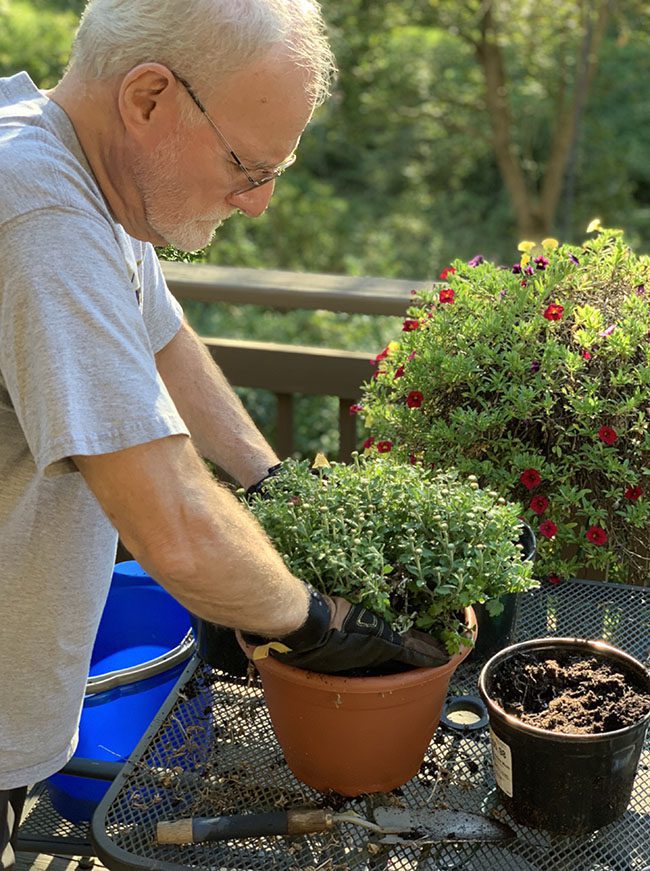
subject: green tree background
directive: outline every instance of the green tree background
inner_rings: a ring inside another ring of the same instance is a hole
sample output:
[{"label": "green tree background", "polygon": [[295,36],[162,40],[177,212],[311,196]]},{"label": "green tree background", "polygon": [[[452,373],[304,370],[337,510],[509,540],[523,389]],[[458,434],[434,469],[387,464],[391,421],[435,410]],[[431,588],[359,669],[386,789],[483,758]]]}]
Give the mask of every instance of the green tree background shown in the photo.
[{"label": "green tree background", "polygon": [[[639,0],[465,0],[327,0],[322,4],[341,72],[331,100],[319,110],[302,141],[298,162],[278,185],[270,209],[255,222],[237,215],[220,230],[211,246],[197,258],[222,265],[405,278],[417,283],[432,280],[452,258],[480,255],[510,263],[518,240],[553,234],[563,241],[579,241],[590,218],[600,216],[606,226],[620,226],[638,250],[648,250],[650,229],[650,2]],[[393,320],[319,312],[282,313],[257,309],[190,303],[186,314],[201,333],[374,351],[399,328]],[[0,0],[0,76],[25,68],[39,85],[52,86],[64,68],[81,4],[79,0]],[[334,449],[335,408],[320,400],[305,399],[298,425],[298,450]],[[245,397],[256,419],[270,432],[272,399],[248,390]]]}]

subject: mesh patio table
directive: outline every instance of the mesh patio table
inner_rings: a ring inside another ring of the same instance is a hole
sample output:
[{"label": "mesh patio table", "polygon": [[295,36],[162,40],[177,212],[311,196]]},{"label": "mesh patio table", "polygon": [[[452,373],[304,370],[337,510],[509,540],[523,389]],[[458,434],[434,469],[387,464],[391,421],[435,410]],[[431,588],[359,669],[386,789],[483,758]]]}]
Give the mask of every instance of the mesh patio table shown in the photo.
[{"label": "mesh patio table", "polygon": [[[646,740],[629,808],[622,818],[597,832],[579,836],[560,836],[515,824],[499,802],[493,775],[487,729],[470,733],[438,728],[419,773],[402,788],[386,795],[350,799],[323,795],[301,784],[288,769],[275,738],[259,684],[227,676],[194,658],[95,813],[90,834],[99,857],[108,868],[123,871],[138,869],[213,869],[217,871],[432,871],[461,868],[465,871],[650,871],[650,740]],[[372,808],[380,803],[426,809],[447,808],[492,815],[513,827],[517,838],[505,844],[385,845],[355,825],[343,824],[326,834],[285,837],[264,837],[196,845],[162,846],[155,842],[156,822],[192,816],[213,816],[309,806],[353,810],[371,820]],[[586,581],[571,581],[555,586],[547,585],[520,597],[513,640],[552,636],[604,639],[647,664],[650,656],[650,589]],[[473,656],[455,673],[449,695],[475,695],[482,662]]]}]

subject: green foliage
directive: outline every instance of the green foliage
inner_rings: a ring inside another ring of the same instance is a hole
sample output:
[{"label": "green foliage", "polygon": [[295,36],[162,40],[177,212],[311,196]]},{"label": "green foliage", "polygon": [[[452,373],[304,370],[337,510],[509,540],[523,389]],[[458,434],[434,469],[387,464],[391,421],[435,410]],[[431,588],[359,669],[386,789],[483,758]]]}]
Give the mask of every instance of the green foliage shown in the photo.
[{"label": "green foliage", "polygon": [[531,588],[531,564],[521,559],[519,507],[479,487],[475,480],[464,481],[455,473],[434,474],[410,466],[356,458],[352,465],[335,464],[314,474],[306,462],[284,461],[282,472],[265,483],[265,497],[254,497],[250,507],[293,573],[326,594],[343,596],[376,611],[400,633],[414,625],[444,640],[450,653],[458,651],[464,639],[458,613],[471,604],[495,600],[505,593]]},{"label": "green foliage", "polygon": [[11,75],[22,69],[27,71],[38,86],[46,88],[51,87],[56,83],[67,60],[78,16],[71,10],[52,8],[46,3],[31,3],[26,0],[12,0],[4,4],[0,1],[0,76]]},{"label": "green foliage", "polygon": [[394,459],[476,474],[482,484],[527,504],[525,517],[538,532],[540,573],[563,577],[602,575],[612,580],[647,583],[650,579],[650,431],[650,301],[650,258],[634,255],[620,231],[597,228],[598,236],[581,247],[557,246],[556,240],[545,240],[545,248],[522,242],[523,257],[512,269],[488,263],[455,261],[446,285],[420,293],[404,322],[401,340],[392,343],[378,356],[375,377],[365,386],[363,413],[372,435],[366,446],[374,454],[380,441],[389,444]]}]

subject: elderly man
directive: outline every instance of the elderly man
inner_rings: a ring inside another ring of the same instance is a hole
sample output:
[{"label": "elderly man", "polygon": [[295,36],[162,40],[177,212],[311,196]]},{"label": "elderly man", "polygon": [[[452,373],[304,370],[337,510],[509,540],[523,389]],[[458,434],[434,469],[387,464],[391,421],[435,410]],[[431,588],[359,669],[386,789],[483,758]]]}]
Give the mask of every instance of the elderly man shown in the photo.
[{"label": "elderly man", "polygon": [[312,668],[329,672],[393,658],[417,666],[440,662],[437,646],[413,635],[399,636],[361,607],[319,596],[290,573],[248,511],[209,475],[201,457],[209,458],[248,488],[263,479],[279,462],[188,325],[166,287],[152,246],[170,244],[189,251],[206,246],[218,225],[237,210],[255,218],[267,208],[277,177],[293,163],[299,139],[315,108],[326,96],[334,65],[317,5],[310,0],[90,0],[83,15],[66,74],[51,92],[40,91],[24,72],[0,81],[0,478],[0,663],[0,868],[13,866],[12,846],[26,785],[51,775],[71,758],[93,642],[110,581],[118,533],[138,562],[191,610],[205,619],[269,638],[282,638],[297,666],[303,653]]}]

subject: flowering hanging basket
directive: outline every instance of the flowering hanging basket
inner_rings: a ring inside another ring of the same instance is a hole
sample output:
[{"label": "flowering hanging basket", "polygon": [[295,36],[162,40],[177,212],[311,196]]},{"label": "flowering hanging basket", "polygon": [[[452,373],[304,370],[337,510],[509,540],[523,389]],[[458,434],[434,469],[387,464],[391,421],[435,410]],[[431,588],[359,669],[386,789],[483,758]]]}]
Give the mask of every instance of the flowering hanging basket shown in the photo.
[{"label": "flowering hanging basket", "polygon": [[476,475],[481,483],[518,502],[538,538],[537,576],[556,582],[569,577],[601,578],[633,583],[650,583],[650,258],[633,254],[618,230],[604,230],[596,221],[587,230],[597,235],[581,247],[561,245],[554,239],[521,244],[516,264],[500,267],[477,257],[467,263],[457,260],[440,275],[445,284],[417,293],[398,338],[374,358],[374,374],[365,386],[359,410],[371,432],[364,445],[367,454],[381,453],[401,461],[436,469],[453,467]]}]

